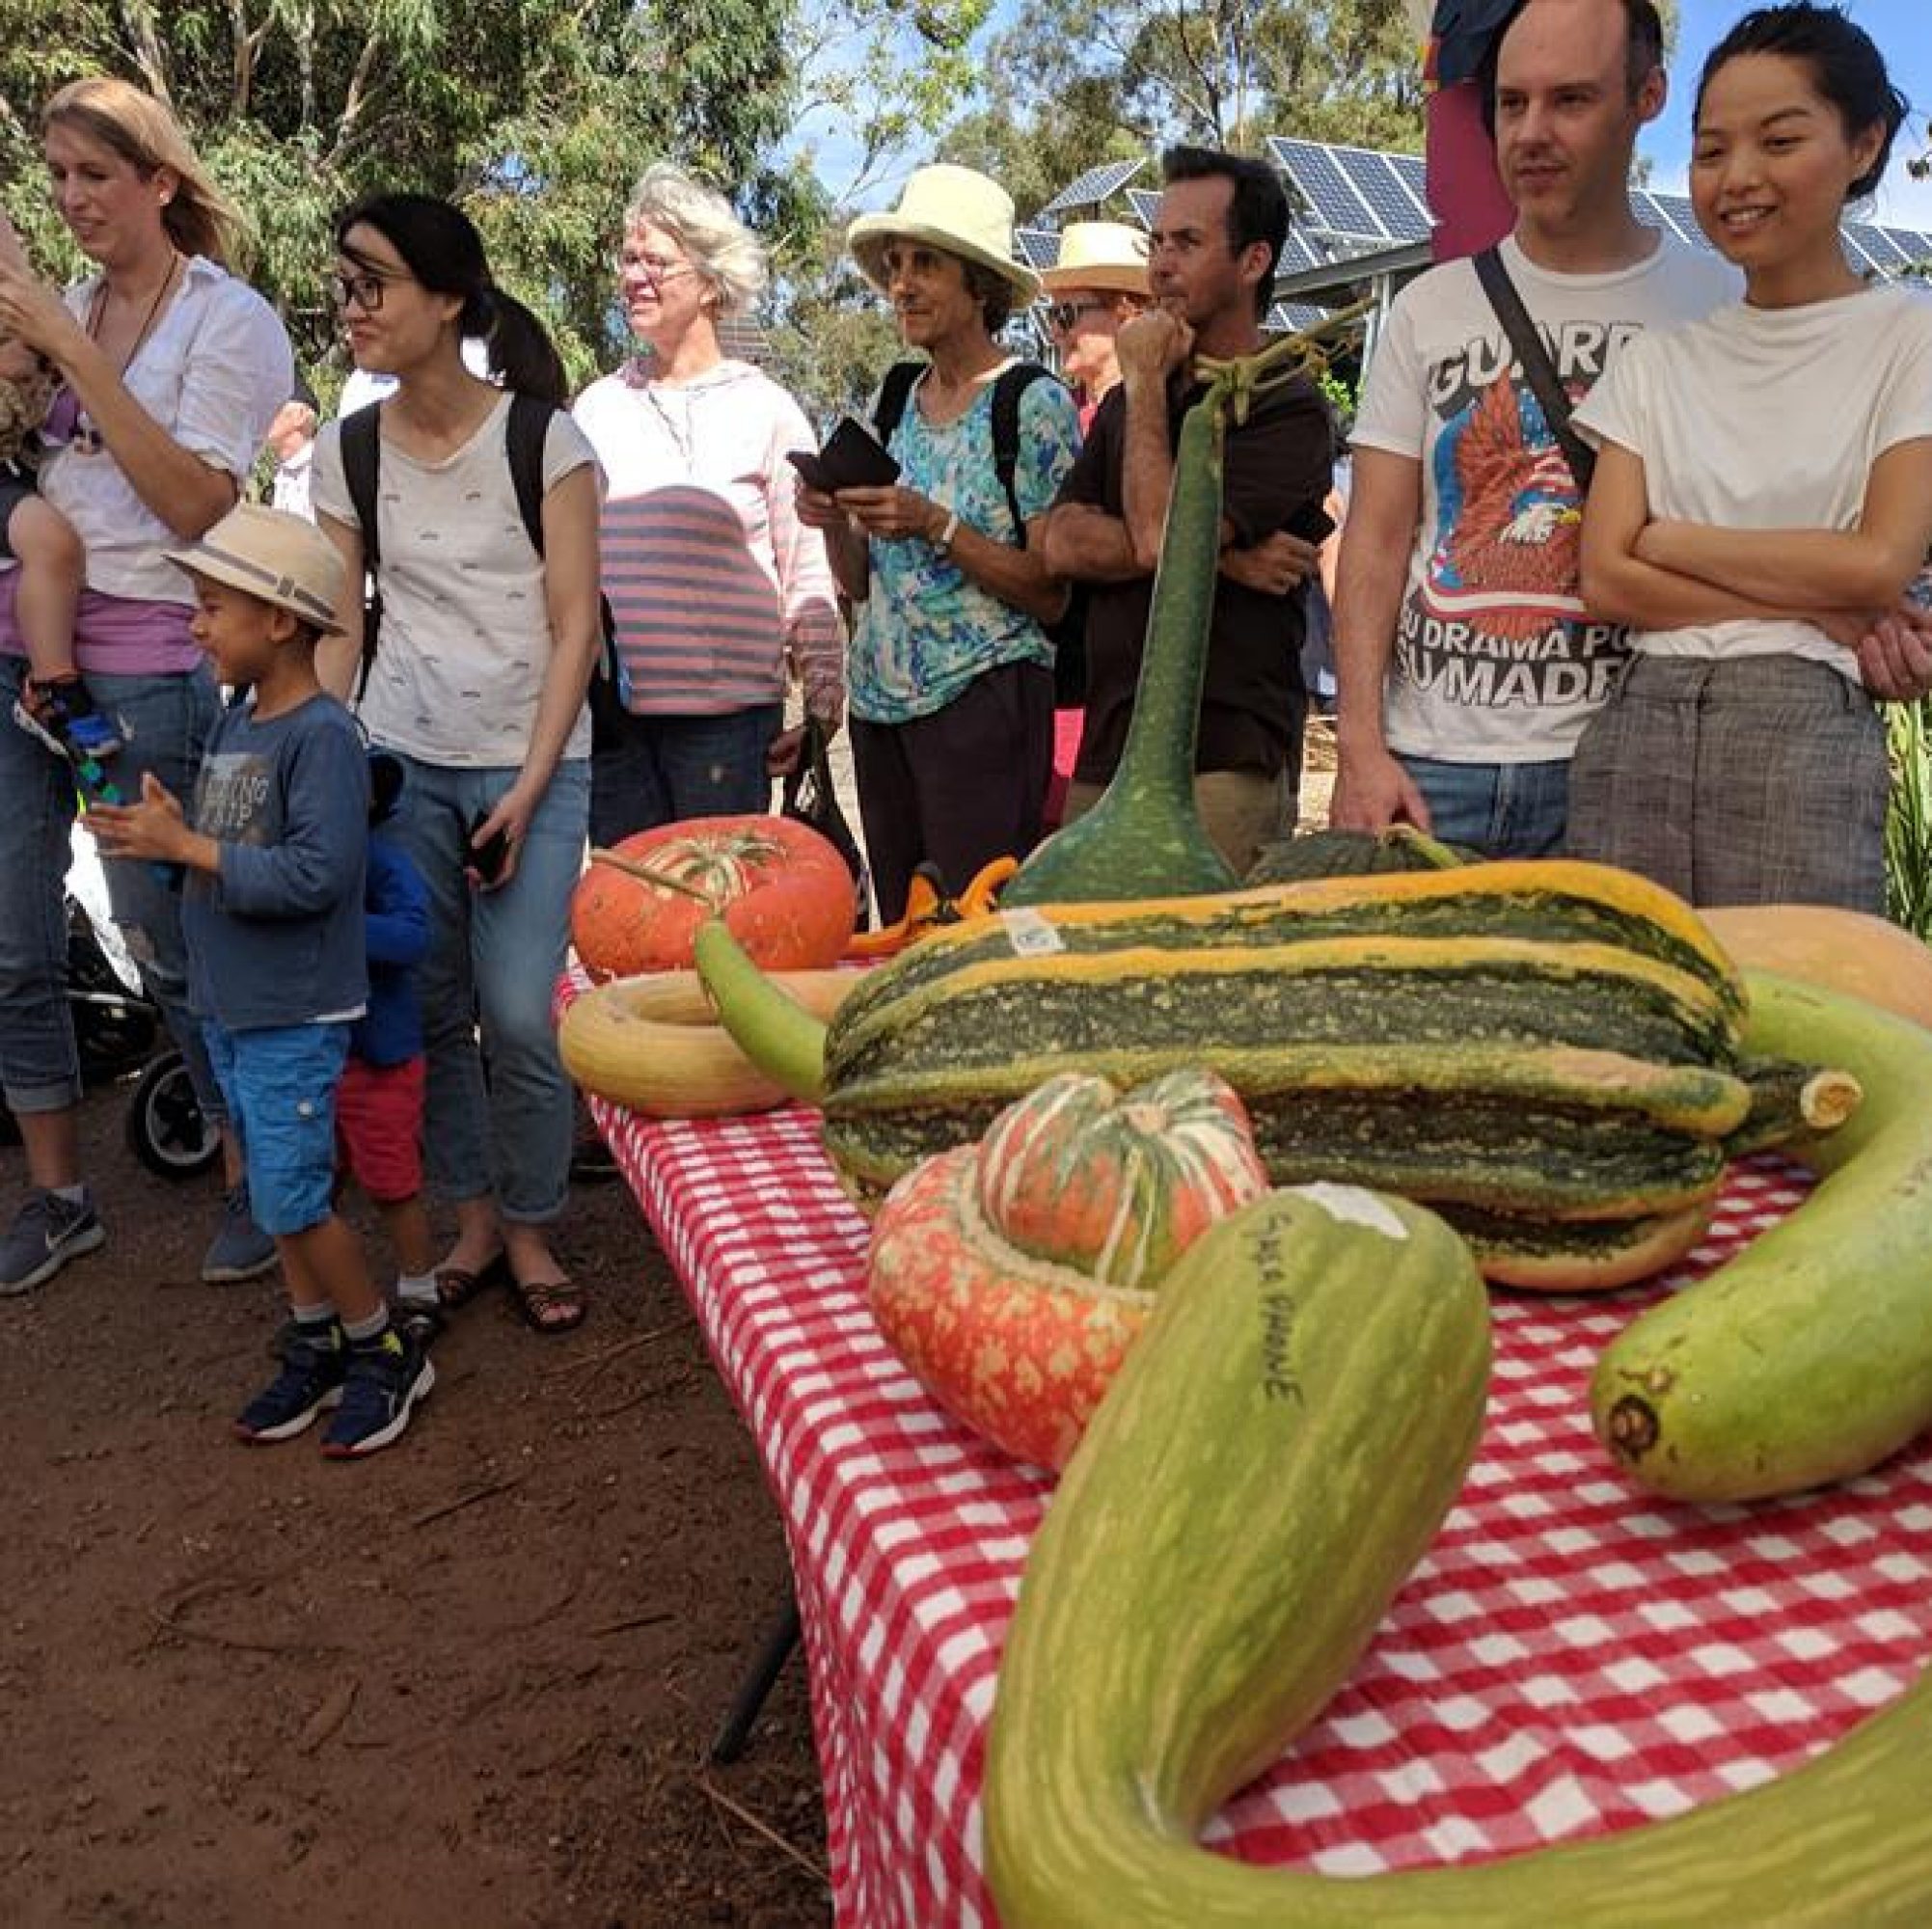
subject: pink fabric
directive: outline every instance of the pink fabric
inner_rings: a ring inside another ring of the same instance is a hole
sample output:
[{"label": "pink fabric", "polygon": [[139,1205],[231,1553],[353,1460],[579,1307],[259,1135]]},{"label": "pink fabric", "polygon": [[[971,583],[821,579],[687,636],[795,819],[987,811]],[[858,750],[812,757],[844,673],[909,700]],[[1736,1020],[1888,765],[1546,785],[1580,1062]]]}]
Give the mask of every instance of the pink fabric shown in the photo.
[{"label": "pink fabric", "polygon": [[[1596,1353],[1635,1312],[1723,1261],[1803,1200],[1810,1182],[1794,1169],[1760,1159],[1737,1168],[1705,1241],[1666,1282],[1594,1300],[1494,1294],[1496,1362],[1484,1437],[1460,1499],[1344,1689],[1302,1741],[1213,1821],[1207,1839],[1246,1860],[1346,1873],[1484,1860],[1672,1814],[1799,1765],[1915,1680],[1932,1636],[1932,1439],[1862,1481],[1783,1502],[1704,1509],[1656,1504],[1622,1483],[1590,1432],[1586,1385]],[[1017,1465],[944,1417],[885,1346],[864,1302],[865,1229],[821,1154],[815,1114],[795,1107],[757,1118],[655,1123],[593,1100],[595,1114],[697,1315],[726,1388],[755,1437],[789,1539],[809,1667],[837,1921],[876,1929],[989,1925],[981,1798],[987,1714],[1027,1545],[1052,1487],[1046,1474]]]},{"label": "pink fabric", "polygon": [[[79,604],[75,659],[82,672],[114,675],[170,674],[194,669],[204,659],[189,631],[191,610],[186,604],[119,597],[84,589]],[[16,567],[0,574],[0,654],[24,658],[26,651],[15,621],[14,607],[20,572]]]},{"label": "pink fabric", "polygon": [[1499,241],[1513,226],[1514,214],[1498,175],[1494,148],[1483,120],[1481,92],[1475,82],[1467,81],[1429,93],[1426,105],[1426,157],[1428,200],[1438,224],[1433,234],[1433,258],[1442,261],[1474,255]]},{"label": "pink fabric", "polygon": [[1084,710],[1076,708],[1056,710],[1054,717],[1054,741],[1052,766],[1043,812],[1043,826],[1049,831],[1059,828],[1083,729]]}]

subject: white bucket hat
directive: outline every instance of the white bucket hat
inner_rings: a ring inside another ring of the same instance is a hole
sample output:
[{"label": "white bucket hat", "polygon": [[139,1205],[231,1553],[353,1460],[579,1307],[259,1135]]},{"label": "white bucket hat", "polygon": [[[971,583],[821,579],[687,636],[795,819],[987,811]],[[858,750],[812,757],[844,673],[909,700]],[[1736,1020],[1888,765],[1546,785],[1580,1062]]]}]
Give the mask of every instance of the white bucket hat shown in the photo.
[{"label": "white bucket hat", "polygon": [[1148,295],[1149,240],[1145,231],[1122,222],[1075,222],[1062,231],[1056,264],[1043,272],[1040,279],[1049,296],[1079,287]]},{"label": "white bucket hat", "polygon": [[287,611],[325,633],[339,630],[335,606],[343,582],[343,563],[334,544],[313,525],[298,515],[245,502],[228,512],[195,544],[164,552],[167,559],[181,568]]},{"label": "white bucket hat", "polygon": [[904,238],[922,242],[993,270],[1011,284],[1027,303],[1040,294],[1040,277],[1013,257],[1014,204],[1007,192],[986,175],[959,166],[941,163],[920,168],[908,179],[897,207],[886,213],[859,215],[848,228],[847,244],[867,280],[884,292],[887,282],[883,257],[893,238]]}]

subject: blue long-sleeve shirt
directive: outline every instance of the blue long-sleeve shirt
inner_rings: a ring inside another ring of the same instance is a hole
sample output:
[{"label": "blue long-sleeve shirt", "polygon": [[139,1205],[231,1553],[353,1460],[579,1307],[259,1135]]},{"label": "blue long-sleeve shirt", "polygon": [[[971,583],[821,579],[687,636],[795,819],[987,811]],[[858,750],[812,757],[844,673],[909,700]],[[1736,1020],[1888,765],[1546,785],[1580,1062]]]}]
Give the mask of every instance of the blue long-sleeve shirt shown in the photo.
[{"label": "blue long-sleeve shirt", "polygon": [[429,902],[426,886],[409,855],[377,830],[369,834],[365,903],[368,994],[367,1012],[351,1032],[350,1054],[373,1067],[400,1065],[422,1052],[422,1033],[413,969],[426,953],[429,937]]},{"label": "blue long-sleeve shirt", "polygon": [[282,716],[258,721],[251,700],[222,714],[209,739],[189,816],[194,828],[221,844],[219,873],[190,872],[181,914],[189,960],[190,995],[195,1008],[231,1032],[361,1016],[367,997],[363,919],[369,780],[359,731],[345,708],[320,693]]}]

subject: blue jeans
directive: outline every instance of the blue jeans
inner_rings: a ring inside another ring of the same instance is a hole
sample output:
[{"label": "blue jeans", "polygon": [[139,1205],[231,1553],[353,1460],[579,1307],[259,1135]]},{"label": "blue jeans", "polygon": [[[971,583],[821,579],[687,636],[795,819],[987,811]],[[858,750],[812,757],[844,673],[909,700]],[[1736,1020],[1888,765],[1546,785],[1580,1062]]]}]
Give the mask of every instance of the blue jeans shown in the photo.
[{"label": "blue jeans", "polygon": [[783,727],[782,704],[773,703],[717,716],[630,716],[622,726],[620,740],[591,756],[590,841],[605,848],[635,832],[693,817],[763,813],[771,807],[771,780],[765,770],[766,749]]},{"label": "blue jeans", "polygon": [[1493,858],[1555,856],[1563,848],[1566,824],[1569,764],[1566,759],[1510,764],[1454,763],[1402,755],[1401,761],[1420,789],[1430,812],[1433,836],[1448,842],[1469,846]]},{"label": "blue jeans", "polygon": [[558,1216],[565,1199],[574,1128],[574,1093],[558,1057],[551,1011],[552,991],[566,960],[570,898],[582,868],[590,781],[587,760],[560,763],[531,819],[512,879],[499,889],[473,889],[465,876],[470,824],[501,799],[519,774],[514,767],[458,768],[429,764],[402,754],[405,779],[394,834],[421,870],[429,897],[430,947],[417,973],[425,1045],[424,1165],[430,1186],[458,1202],[492,1195],[503,1219],[544,1225]]},{"label": "blue jeans", "polygon": [[[73,769],[14,722],[11,712],[25,674],[25,659],[0,656],[0,1085],[15,1112],[56,1112],[79,1100],[79,1067],[65,992],[67,948],[62,886],[70,861],[69,833],[76,806]],[[124,796],[138,794],[142,773],[150,770],[186,804],[220,701],[212,675],[201,666],[192,672],[133,676],[89,673],[88,686],[98,705],[122,719],[128,740],[108,772]],[[145,861],[116,860],[102,866],[116,920],[174,1039],[185,1054],[200,1101],[211,1119],[225,1116],[198,1023],[188,1010],[178,886],[164,883]]]},{"label": "blue jeans", "polygon": [[334,1211],[336,1090],[346,1060],[350,1022],[319,1021],[231,1032],[211,1019],[204,1026],[210,1061],[241,1138],[245,1155],[251,1215],[262,1232],[278,1237],[300,1234],[325,1222]]}]

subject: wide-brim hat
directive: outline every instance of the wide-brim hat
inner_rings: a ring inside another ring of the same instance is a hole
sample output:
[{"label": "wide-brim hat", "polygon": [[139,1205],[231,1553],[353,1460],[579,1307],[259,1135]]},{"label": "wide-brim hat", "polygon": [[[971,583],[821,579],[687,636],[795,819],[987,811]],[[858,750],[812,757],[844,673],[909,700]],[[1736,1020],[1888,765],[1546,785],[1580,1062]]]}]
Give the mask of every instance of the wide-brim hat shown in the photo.
[{"label": "wide-brim hat", "polygon": [[860,215],[848,228],[847,244],[866,279],[883,292],[888,285],[883,257],[895,237],[918,241],[991,269],[1012,285],[1026,303],[1038,298],[1041,278],[1013,256],[1014,203],[1008,193],[990,177],[971,169],[941,163],[920,168],[909,178],[896,207],[888,212]]},{"label": "wide-brim hat", "polygon": [[1043,271],[1040,278],[1049,296],[1079,287],[1149,295],[1149,238],[1144,231],[1128,224],[1111,222],[1075,222],[1062,231],[1056,264]]},{"label": "wide-brim hat", "polygon": [[338,632],[337,603],[345,579],[342,558],[333,543],[313,524],[298,515],[245,502],[228,512],[196,543],[163,552],[168,560],[185,570],[287,611],[323,632]]}]

